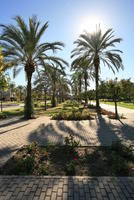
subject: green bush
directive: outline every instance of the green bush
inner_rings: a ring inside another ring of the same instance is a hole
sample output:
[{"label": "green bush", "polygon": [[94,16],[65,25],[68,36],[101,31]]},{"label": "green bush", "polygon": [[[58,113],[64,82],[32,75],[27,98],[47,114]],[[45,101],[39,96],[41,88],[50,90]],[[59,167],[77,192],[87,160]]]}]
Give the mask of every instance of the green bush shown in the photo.
[{"label": "green bush", "polygon": [[10,170],[9,173],[6,174],[8,174],[11,175],[9,174],[16,175],[27,175],[31,173],[34,168],[36,161],[35,163],[35,159],[34,156],[28,154],[26,157],[17,159],[14,160],[14,164]]},{"label": "green bush", "polygon": [[0,119],[4,119],[8,118],[8,115],[4,113],[1,112],[0,115]]},{"label": "green bush", "polygon": [[53,115],[52,118],[54,120],[75,120],[73,121],[82,120],[89,120],[93,119],[88,111],[82,111],[82,112],[79,110],[75,110],[75,109],[73,110],[68,112],[62,111],[60,111],[60,112]]},{"label": "green bush", "polygon": [[35,109],[36,108],[40,107],[40,103],[36,102],[34,104]]},{"label": "green bush", "polygon": [[113,151],[110,156],[110,163],[112,168],[115,173],[118,173],[123,174],[121,173],[125,174],[123,173],[128,173],[129,168],[128,163],[125,159],[115,152]]},{"label": "green bush", "polygon": [[67,138],[66,136],[64,142],[67,150],[69,154],[78,154],[76,153],[76,149],[80,144],[80,142],[75,140],[73,135],[70,134]]},{"label": "green bush", "polygon": [[71,161],[68,165],[67,163],[65,167],[66,175],[72,176],[75,175],[75,168],[74,161]]},{"label": "green bush", "polygon": [[127,159],[134,159],[134,155],[133,146],[131,145],[127,145],[123,144],[120,142],[113,142],[111,146],[111,150],[114,151],[123,157]]}]

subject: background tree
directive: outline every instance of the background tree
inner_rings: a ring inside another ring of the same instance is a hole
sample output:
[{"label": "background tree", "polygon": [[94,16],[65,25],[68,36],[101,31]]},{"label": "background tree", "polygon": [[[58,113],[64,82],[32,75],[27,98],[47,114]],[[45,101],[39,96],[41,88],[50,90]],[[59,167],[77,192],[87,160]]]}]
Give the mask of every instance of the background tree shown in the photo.
[{"label": "background tree", "polygon": [[109,95],[110,95],[113,100],[113,101],[115,104],[115,118],[118,119],[119,119],[119,116],[117,107],[117,103],[120,97],[121,92],[121,88],[119,82],[117,81],[117,77],[115,80],[110,80],[107,85],[107,91]]},{"label": "background tree", "polygon": [[76,48],[72,51],[72,55],[71,57],[83,58],[83,60],[87,59],[90,63],[90,66],[93,66],[95,78],[96,96],[96,105],[97,111],[99,108],[99,96],[98,94],[100,66],[100,62],[101,62],[105,65],[103,66],[108,66],[114,73],[116,68],[117,72],[120,68],[123,69],[122,59],[121,58],[119,53],[121,53],[123,52],[119,50],[115,48],[114,48],[116,43],[120,43],[121,42],[121,38],[115,38],[113,34],[113,30],[111,29],[109,29],[103,34],[100,28],[100,27],[96,29],[96,32],[92,33],[85,32],[85,33],[80,35],[79,39],[78,39],[73,43],[76,44]]},{"label": "background tree", "polygon": [[30,118],[32,117],[32,113],[33,113],[32,109],[31,88],[31,82],[32,76],[34,72],[37,67],[42,65],[42,62],[50,61],[51,60],[59,64],[64,61],[61,59],[54,56],[50,56],[50,53],[48,54],[49,51],[55,52],[55,50],[61,50],[61,47],[64,47],[63,43],[59,42],[50,43],[46,42],[47,43],[41,43],[40,40],[43,35],[48,27],[48,22],[47,22],[41,26],[40,22],[38,21],[36,16],[31,17],[30,16],[28,26],[24,21],[21,16],[17,16],[14,18],[16,22],[16,25],[1,25],[2,31],[1,37],[0,37],[3,55],[5,60],[9,64],[8,68],[14,67],[14,75],[15,75],[23,68],[25,71],[27,79],[27,96],[25,102],[25,117],[29,119]]}]

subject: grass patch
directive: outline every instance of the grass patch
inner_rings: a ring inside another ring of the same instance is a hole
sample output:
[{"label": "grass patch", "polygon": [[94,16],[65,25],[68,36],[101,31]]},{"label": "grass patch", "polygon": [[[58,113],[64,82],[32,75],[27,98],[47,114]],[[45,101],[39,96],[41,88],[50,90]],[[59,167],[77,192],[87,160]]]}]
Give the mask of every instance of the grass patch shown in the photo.
[{"label": "grass patch", "polygon": [[79,142],[77,142],[74,138],[66,137],[64,146],[48,144],[47,146],[43,147],[38,146],[37,143],[33,143],[30,145],[25,146],[21,149],[9,160],[7,162],[0,170],[0,174],[5,175],[61,175],[59,176],[66,175],[91,176],[134,176],[134,152],[132,146],[126,146],[120,143],[115,143],[109,147],[103,146],[95,147],[97,146],[91,147],[85,147],[79,146]]},{"label": "grass patch", "polygon": [[19,108],[19,109],[10,110],[9,112],[9,110],[1,112],[0,111],[0,119],[3,119],[1,116],[6,116],[6,118],[7,118],[11,116],[20,116],[24,114],[24,109],[23,108]]},{"label": "grass patch", "polygon": [[[134,103],[120,102],[118,102],[117,105],[121,107],[132,109],[134,109]],[[113,105],[114,107],[114,102],[102,101],[99,102],[110,105]]]}]

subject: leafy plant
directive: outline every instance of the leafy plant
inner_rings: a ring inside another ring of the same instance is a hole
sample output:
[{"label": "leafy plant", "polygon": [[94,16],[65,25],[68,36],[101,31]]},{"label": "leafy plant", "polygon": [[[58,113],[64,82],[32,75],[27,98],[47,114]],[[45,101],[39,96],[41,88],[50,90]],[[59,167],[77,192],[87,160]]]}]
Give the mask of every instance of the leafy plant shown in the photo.
[{"label": "leafy plant", "polygon": [[65,142],[66,148],[69,153],[73,153],[76,154],[76,149],[80,144],[80,142],[75,140],[73,135],[70,134],[68,138],[67,136],[65,139]]},{"label": "leafy plant", "polygon": [[119,154],[123,157],[129,159],[134,159],[134,154],[132,145],[127,145],[123,144],[120,142],[113,142],[111,146],[111,150],[112,150]]},{"label": "leafy plant", "polygon": [[74,161],[71,161],[71,162],[67,164],[65,168],[66,174],[66,175],[70,175],[71,176],[75,175],[75,168]]},{"label": "leafy plant", "polygon": [[6,119],[8,117],[7,114],[3,113],[0,113],[0,119]]},{"label": "leafy plant", "polygon": [[128,162],[122,157],[120,155],[113,151],[110,156],[110,158],[111,166],[114,172],[117,173],[122,173],[123,172],[124,173],[128,173],[129,167],[128,166]]}]

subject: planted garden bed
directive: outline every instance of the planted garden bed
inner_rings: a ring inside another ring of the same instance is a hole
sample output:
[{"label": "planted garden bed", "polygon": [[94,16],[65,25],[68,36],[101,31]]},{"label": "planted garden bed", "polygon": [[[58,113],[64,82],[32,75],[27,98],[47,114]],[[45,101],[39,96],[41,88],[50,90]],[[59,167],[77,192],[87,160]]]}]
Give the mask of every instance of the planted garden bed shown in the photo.
[{"label": "planted garden bed", "polygon": [[65,138],[65,145],[62,146],[58,145],[53,145],[49,144],[45,147],[41,147],[36,144],[38,143],[33,143],[30,145],[25,146],[16,153],[0,170],[0,174],[5,175],[63,175],[94,176],[134,176],[134,154],[132,146],[125,146],[119,143],[115,143],[108,147],[84,147],[80,146],[79,142],[74,140],[73,136],[68,136],[70,137]]}]

